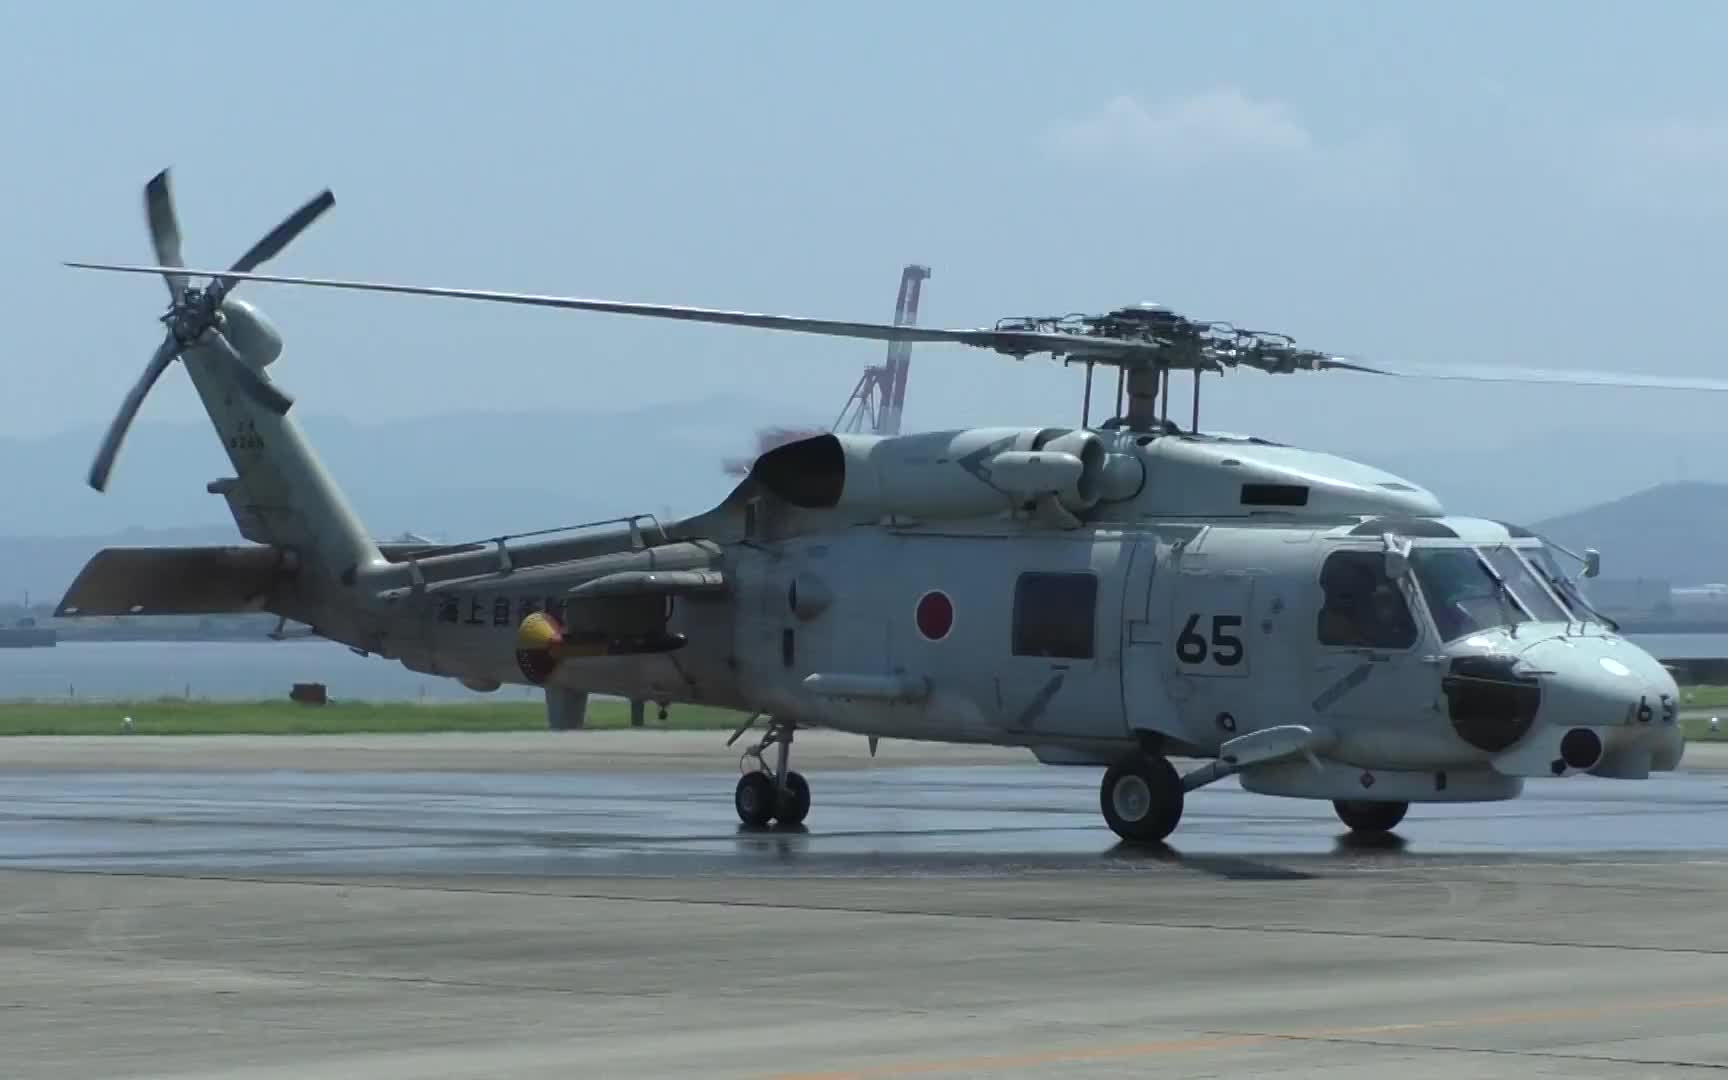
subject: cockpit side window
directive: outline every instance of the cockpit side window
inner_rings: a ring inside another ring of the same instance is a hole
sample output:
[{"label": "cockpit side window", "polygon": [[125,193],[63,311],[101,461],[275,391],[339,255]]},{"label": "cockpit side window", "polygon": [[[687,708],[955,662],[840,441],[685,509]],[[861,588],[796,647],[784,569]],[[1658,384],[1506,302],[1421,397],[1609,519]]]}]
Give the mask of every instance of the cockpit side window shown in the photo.
[{"label": "cockpit side window", "polygon": [[1322,566],[1320,581],[1324,596],[1318,619],[1317,632],[1319,641],[1326,646],[1407,650],[1417,642],[1417,627],[1402,590],[1385,572],[1384,556],[1375,551],[1343,550],[1330,555]]}]

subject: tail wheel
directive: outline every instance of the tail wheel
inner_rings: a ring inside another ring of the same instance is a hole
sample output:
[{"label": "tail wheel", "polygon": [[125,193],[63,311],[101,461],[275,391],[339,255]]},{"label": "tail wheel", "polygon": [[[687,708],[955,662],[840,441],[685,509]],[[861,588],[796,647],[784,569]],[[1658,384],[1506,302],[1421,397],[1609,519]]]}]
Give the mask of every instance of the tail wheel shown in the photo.
[{"label": "tail wheel", "polygon": [[1337,816],[1352,832],[1365,833],[1386,833],[1396,828],[1406,815],[1409,806],[1408,802],[1391,802],[1356,800],[1338,800],[1333,803]]},{"label": "tail wheel", "polygon": [[1100,795],[1102,813],[1110,828],[1126,841],[1141,843],[1157,843],[1169,836],[1180,822],[1184,805],[1184,792],[1179,774],[1164,757],[1155,757],[1111,766],[1104,775]]}]

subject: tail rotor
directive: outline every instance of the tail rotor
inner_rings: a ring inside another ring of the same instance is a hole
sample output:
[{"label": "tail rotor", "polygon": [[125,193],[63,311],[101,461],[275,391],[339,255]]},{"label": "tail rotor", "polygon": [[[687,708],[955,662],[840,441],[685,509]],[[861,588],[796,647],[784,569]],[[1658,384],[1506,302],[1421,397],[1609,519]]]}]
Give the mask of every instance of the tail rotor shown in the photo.
[{"label": "tail rotor", "polygon": [[[179,226],[173,202],[168,170],[163,170],[148,182],[145,189],[145,209],[152,242],[159,264],[165,267],[184,268]],[[188,280],[185,274],[164,274],[172,303],[177,302],[187,288]]]},{"label": "tail rotor", "polygon": [[168,366],[188,349],[204,345],[223,357],[244,393],[277,415],[286,414],[294,400],[275,386],[222,334],[226,322],[221,303],[241,279],[228,274],[246,274],[274,257],[335,203],[328,188],[296,210],[249,249],[224,275],[215,276],[203,287],[193,285],[182,269],[181,235],[168,172],[165,168],[145,185],[144,201],[151,242],[170,295],[170,308],[161,318],[168,332],[112,421],[92,465],[87,481],[94,490],[104,491],[120,447],[145,397]]}]

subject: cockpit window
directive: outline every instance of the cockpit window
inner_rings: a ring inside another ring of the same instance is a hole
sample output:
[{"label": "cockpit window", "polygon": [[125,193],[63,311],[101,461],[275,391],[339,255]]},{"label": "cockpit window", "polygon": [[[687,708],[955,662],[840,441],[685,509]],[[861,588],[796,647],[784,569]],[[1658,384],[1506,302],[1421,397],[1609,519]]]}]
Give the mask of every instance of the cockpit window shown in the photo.
[{"label": "cockpit window", "polygon": [[1474,550],[1467,547],[1413,549],[1410,554],[1411,566],[1442,641],[1450,641],[1468,634],[1512,621],[1510,605],[1499,591]]},{"label": "cockpit window", "polygon": [[1411,551],[1411,565],[1430,614],[1443,641],[1451,641],[1474,632],[1531,621],[1565,621],[1570,617],[1513,549],[1502,545],[1480,549],[1460,546],[1418,546]]},{"label": "cockpit window", "polygon": [[1502,578],[1520,606],[1536,621],[1551,622],[1564,622],[1569,618],[1566,610],[1557,602],[1516,550],[1506,545],[1480,549],[1492,567]]},{"label": "cockpit window", "polygon": [[1518,550],[1533,566],[1539,574],[1547,578],[1550,583],[1557,585],[1563,578],[1563,572],[1555,560],[1552,551],[1546,546],[1531,546],[1527,544],[1520,546]]},{"label": "cockpit window", "polygon": [[1343,550],[1329,556],[1322,567],[1320,581],[1324,596],[1317,627],[1319,641],[1327,646],[1390,649],[1407,649],[1416,642],[1417,629],[1401,588],[1386,575],[1384,556],[1377,551]]},{"label": "cockpit window", "polygon": [[1581,621],[1597,621],[1598,617],[1578,591],[1575,582],[1566,575],[1556,560],[1552,549],[1545,544],[1540,546],[1520,545],[1518,549],[1551,590],[1559,596],[1569,618]]}]

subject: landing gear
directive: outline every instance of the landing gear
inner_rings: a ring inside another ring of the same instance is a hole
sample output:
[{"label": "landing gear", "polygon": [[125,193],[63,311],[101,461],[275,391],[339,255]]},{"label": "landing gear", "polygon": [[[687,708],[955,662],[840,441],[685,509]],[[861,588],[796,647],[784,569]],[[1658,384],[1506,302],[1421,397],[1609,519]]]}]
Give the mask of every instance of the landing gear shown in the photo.
[{"label": "landing gear", "polygon": [[[759,744],[744,751],[740,763],[745,770],[735,789],[735,807],[742,823],[752,827],[763,827],[773,820],[784,826],[799,826],[810,810],[811,798],[809,785],[803,776],[789,768],[790,747],[793,739],[794,721],[771,720]],[[777,744],[779,749],[776,766],[770,770],[764,759],[764,750]]]},{"label": "landing gear", "polygon": [[742,775],[735,790],[735,807],[742,823],[752,827],[764,827],[777,818],[781,824],[795,825],[801,822],[809,809],[809,788],[801,775],[795,772],[788,773],[787,791],[782,795],[773,776],[763,771],[753,771]]},{"label": "landing gear", "polygon": [[1137,843],[1157,843],[1163,841],[1176,827],[1182,815],[1185,794],[1182,779],[1168,760],[1159,755],[1110,766],[1103,777],[1100,796],[1102,813],[1110,828],[1126,841]]},{"label": "landing gear", "polygon": [[780,797],[776,818],[781,825],[796,826],[802,824],[809,811],[811,803],[811,793],[807,782],[801,774],[795,771],[789,771],[786,775],[786,790]]},{"label": "landing gear", "polygon": [[1408,811],[1408,803],[1353,800],[1336,800],[1333,804],[1337,816],[1352,832],[1368,834],[1389,833],[1399,825]]}]

